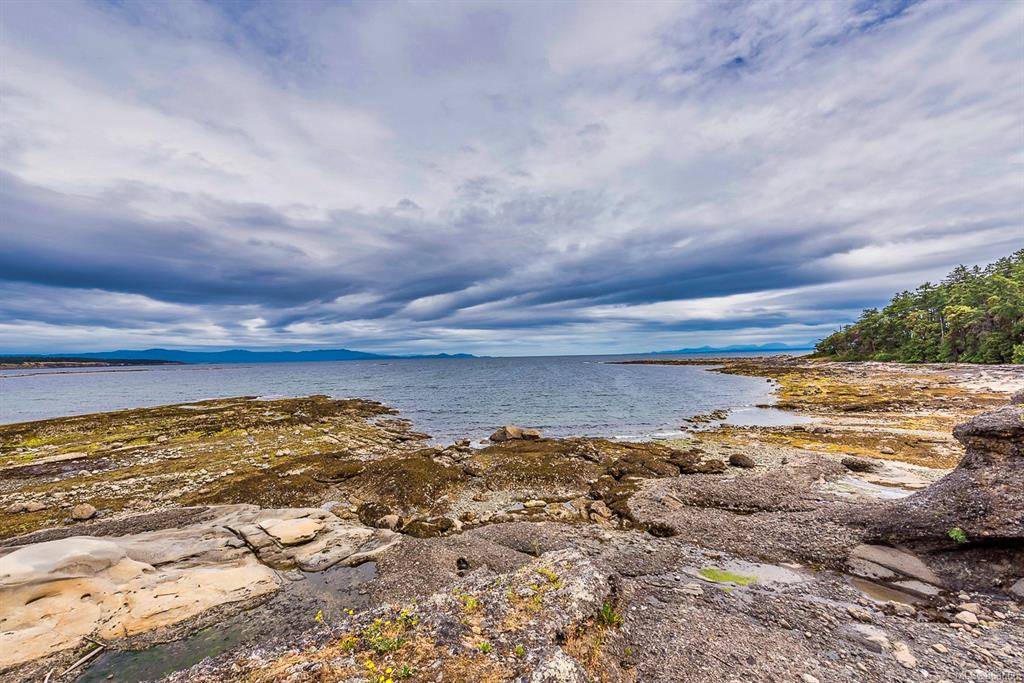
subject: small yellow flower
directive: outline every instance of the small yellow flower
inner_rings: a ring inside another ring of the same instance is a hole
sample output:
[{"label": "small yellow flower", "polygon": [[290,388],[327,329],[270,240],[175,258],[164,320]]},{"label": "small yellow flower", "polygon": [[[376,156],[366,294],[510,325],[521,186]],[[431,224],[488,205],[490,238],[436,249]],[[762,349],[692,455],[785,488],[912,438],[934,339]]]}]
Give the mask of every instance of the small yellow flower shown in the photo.
[{"label": "small yellow flower", "polygon": [[376,667],[372,660],[366,660],[365,665],[368,670],[375,670]]},{"label": "small yellow flower", "polygon": [[385,670],[386,675],[387,674],[391,674],[393,672],[393,668],[389,667]]},{"label": "small yellow flower", "polygon": [[318,610],[315,616],[314,620],[317,622],[322,622],[323,620],[323,614],[322,610]]}]

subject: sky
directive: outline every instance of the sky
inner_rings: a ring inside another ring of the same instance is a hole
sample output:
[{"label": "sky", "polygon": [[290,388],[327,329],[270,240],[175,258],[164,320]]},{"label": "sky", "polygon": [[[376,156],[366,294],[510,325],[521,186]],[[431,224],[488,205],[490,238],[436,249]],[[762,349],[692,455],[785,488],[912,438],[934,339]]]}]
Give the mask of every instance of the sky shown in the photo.
[{"label": "sky", "polygon": [[497,355],[624,352],[774,342],[807,346],[898,291],[940,278],[957,264],[985,264],[1024,246],[1024,2],[456,2],[172,2],[7,0],[0,10],[0,352],[66,352],[135,348],[344,348],[393,353],[464,352]]}]

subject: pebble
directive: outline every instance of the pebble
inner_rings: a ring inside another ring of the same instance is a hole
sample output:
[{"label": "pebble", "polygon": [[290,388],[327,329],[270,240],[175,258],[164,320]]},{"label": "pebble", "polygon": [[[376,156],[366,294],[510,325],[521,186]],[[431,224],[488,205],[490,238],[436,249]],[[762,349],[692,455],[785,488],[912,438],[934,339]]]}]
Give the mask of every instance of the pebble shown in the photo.
[{"label": "pebble", "polygon": [[977,625],[979,622],[977,616],[972,612],[964,610],[957,613],[954,618],[961,623],[969,625]]},{"label": "pebble", "polygon": [[944,645],[940,643],[932,643],[932,649],[941,654],[948,654],[948,648]]},{"label": "pebble", "polygon": [[916,667],[917,661],[911,652],[908,645],[901,641],[895,641],[892,646],[893,656],[899,664],[905,668],[912,669]]},{"label": "pebble", "polygon": [[801,675],[801,680],[805,683],[820,683],[818,678],[810,674],[805,673]]}]

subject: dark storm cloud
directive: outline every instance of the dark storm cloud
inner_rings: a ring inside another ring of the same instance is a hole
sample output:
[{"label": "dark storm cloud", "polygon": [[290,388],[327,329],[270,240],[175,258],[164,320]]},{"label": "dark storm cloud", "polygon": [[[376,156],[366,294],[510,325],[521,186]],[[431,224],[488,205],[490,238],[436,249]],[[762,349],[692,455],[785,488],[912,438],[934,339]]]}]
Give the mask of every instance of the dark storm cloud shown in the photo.
[{"label": "dark storm cloud", "polygon": [[1008,5],[899,2],[876,3],[483,3],[446,5],[314,3],[26,3],[6,8],[0,40],[3,127],[0,142],[0,350],[67,350],[137,345],[222,346],[347,346],[372,350],[461,350],[491,353],[622,351],[718,343],[813,340],[899,289],[937,278],[958,262],[983,263],[1021,247],[1024,210],[1020,203],[1024,86],[1020,81],[1022,17]]}]

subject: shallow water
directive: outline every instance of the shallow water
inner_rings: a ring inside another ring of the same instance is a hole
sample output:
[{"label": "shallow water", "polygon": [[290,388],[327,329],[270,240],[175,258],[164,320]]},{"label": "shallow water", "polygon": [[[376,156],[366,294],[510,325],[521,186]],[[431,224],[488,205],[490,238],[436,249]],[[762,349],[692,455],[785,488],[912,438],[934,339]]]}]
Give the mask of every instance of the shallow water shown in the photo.
[{"label": "shallow water", "polygon": [[110,651],[98,656],[95,662],[76,679],[77,683],[98,683],[102,682],[135,683],[156,679],[192,666],[209,657],[215,656],[247,643],[256,642],[295,628],[296,622],[315,626],[315,612],[322,610],[324,620],[332,621],[343,619],[343,610],[363,608],[370,602],[360,587],[376,576],[376,562],[367,562],[355,567],[338,566],[322,572],[305,574],[302,579],[288,584],[260,610],[260,619],[252,619],[248,611],[231,617],[222,622],[191,634],[185,638],[135,651]]},{"label": "shallow water", "polygon": [[53,369],[0,371],[0,424],[95,412],[176,403],[231,396],[301,396],[313,394],[374,399],[398,409],[416,428],[443,442],[458,438],[483,439],[501,424],[515,423],[542,429],[549,436],[587,435],[620,438],[662,438],[680,435],[684,418],[721,409],[742,409],[736,414],[750,425],[761,419],[773,424],[797,419],[783,412],[754,408],[773,401],[768,379],[720,374],[697,366],[615,365],[607,361],[631,358],[620,356],[566,356],[531,358],[414,359],[275,364],[162,366],[147,368]]}]

